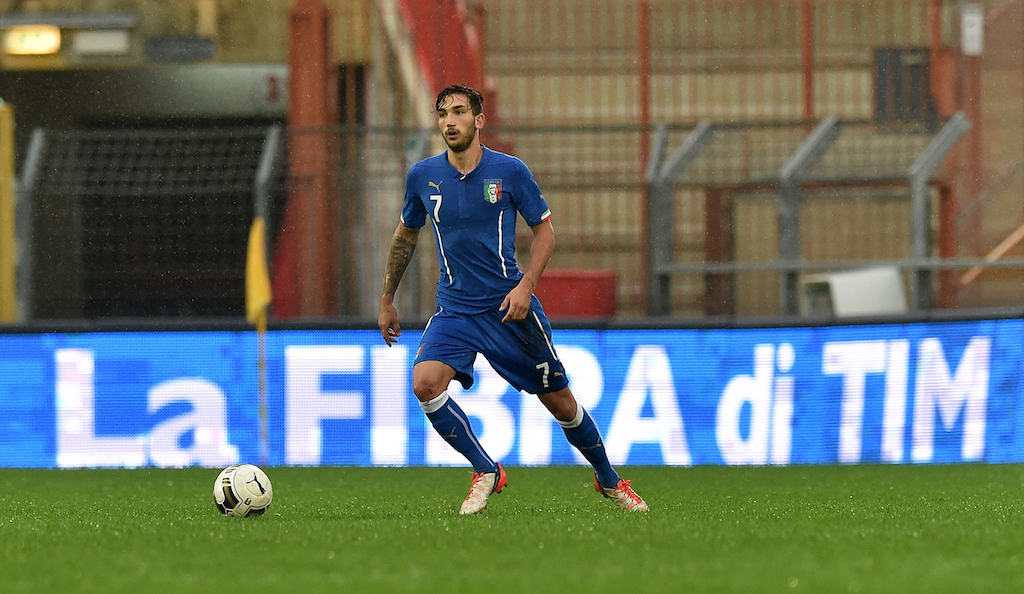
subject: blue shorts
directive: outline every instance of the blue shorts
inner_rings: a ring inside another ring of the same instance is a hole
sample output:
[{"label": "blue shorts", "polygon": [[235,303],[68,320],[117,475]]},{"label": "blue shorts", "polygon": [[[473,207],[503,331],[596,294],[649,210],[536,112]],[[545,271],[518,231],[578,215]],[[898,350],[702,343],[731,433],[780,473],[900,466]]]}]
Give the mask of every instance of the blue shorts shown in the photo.
[{"label": "blue shorts", "polygon": [[560,390],[568,386],[565,370],[557,356],[551,340],[552,333],[550,324],[538,300],[534,295],[527,318],[518,322],[502,323],[503,313],[496,308],[477,314],[456,314],[438,307],[424,330],[414,364],[424,361],[441,361],[456,370],[455,378],[468,390],[474,383],[473,366],[477,353],[482,354],[496,371],[516,389],[533,394],[544,394]]}]

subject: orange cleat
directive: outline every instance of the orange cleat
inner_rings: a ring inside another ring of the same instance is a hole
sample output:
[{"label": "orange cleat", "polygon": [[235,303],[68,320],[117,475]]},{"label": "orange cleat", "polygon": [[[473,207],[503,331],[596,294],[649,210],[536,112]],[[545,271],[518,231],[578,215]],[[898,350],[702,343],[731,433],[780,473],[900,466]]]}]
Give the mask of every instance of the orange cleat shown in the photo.
[{"label": "orange cleat", "polygon": [[616,486],[612,488],[602,488],[595,474],[594,486],[596,490],[605,497],[613,500],[616,505],[622,510],[632,512],[636,511],[643,512],[649,511],[649,507],[644,501],[631,487],[631,481],[620,479]]}]

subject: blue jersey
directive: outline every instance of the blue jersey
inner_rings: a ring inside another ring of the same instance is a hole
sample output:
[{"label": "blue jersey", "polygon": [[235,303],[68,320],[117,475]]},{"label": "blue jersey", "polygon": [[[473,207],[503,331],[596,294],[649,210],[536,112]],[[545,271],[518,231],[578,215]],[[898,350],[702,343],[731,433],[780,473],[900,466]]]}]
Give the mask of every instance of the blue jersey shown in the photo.
[{"label": "blue jersey", "polygon": [[497,307],[523,276],[515,261],[515,232],[517,211],[531,227],[549,219],[550,211],[532,174],[520,159],[483,147],[483,155],[477,167],[464,176],[448,162],[447,153],[428,158],[414,165],[407,176],[405,198],[401,220],[404,226],[419,228],[430,222],[435,234],[440,269],[436,301],[438,306],[456,313],[478,313]]}]

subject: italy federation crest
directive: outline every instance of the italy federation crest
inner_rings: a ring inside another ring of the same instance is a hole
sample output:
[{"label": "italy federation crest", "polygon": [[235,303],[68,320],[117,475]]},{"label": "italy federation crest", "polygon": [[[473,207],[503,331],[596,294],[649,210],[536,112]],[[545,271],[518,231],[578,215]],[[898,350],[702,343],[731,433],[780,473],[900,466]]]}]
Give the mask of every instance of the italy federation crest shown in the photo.
[{"label": "italy federation crest", "polygon": [[485,200],[492,204],[494,204],[501,200],[502,195],[501,194],[502,183],[500,179],[492,179],[488,180],[484,180]]}]

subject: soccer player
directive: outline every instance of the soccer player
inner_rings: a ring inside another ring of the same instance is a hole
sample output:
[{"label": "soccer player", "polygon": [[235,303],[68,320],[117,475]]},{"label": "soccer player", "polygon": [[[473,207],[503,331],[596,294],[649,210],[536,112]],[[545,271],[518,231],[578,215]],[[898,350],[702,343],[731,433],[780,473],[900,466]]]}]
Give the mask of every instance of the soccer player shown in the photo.
[{"label": "soccer player", "polygon": [[[595,467],[595,489],[627,511],[648,511],[647,505],[611,466],[595,421],[577,402],[568,385],[565,370],[552,344],[550,323],[533,291],[552,253],[555,239],[548,206],[528,167],[517,158],[488,149],[481,144],[479,134],[485,123],[482,94],[466,85],[453,85],[439,92],[435,105],[438,125],[448,148],[445,152],[415,164],[408,173],[401,220],[393,236],[384,277],[378,322],[383,338],[390,347],[402,333],[393,297],[415,250],[420,229],[429,222],[434,231],[440,270],[436,295],[436,308],[423,333],[413,368],[413,391],[434,429],[474,466],[471,489],[460,509],[461,514],[482,513],[490,496],[507,486],[506,470],[488,455],[475,436],[468,417],[446,391],[453,378],[468,390],[474,382],[473,366],[477,353],[484,355],[495,370],[515,388],[536,395],[562,427],[567,439]],[[531,227],[533,234],[529,266],[520,271],[515,260],[515,228],[517,211]]]}]

